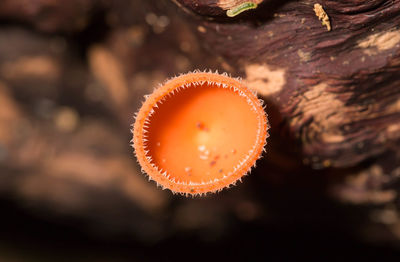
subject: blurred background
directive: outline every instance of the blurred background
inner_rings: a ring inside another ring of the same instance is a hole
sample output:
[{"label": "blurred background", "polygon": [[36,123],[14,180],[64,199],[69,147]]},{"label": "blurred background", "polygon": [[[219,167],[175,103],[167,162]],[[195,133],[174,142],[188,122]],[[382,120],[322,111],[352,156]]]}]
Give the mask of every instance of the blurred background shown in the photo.
[{"label": "blurred background", "polygon": [[[359,205],[365,198],[365,192],[356,192],[352,198],[357,205],[332,198],[331,187],[346,178],[341,174],[362,172],[357,168],[346,170],[314,170],[305,166],[291,149],[290,142],[277,140],[273,129],[267,145],[267,152],[254,171],[235,187],[206,197],[186,198],[158,188],[141,173],[130,145],[133,116],[143,101],[143,96],[169,77],[196,69],[208,69],[235,72],[221,57],[216,57],[204,46],[196,34],[199,29],[187,22],[188,18],[172,1],[124,0],[0,0],[0,261],[142,261],[203,260],[242,261],[323,260],[398,261],[400,253],[400,227],[394,206],[373,209],[387,199],[393,199],[393,191],[383,191],[372,196],[374,201]],[[352,190],[365,180],[349,181]],[[372,167],[369,172],[379,172]]]}]

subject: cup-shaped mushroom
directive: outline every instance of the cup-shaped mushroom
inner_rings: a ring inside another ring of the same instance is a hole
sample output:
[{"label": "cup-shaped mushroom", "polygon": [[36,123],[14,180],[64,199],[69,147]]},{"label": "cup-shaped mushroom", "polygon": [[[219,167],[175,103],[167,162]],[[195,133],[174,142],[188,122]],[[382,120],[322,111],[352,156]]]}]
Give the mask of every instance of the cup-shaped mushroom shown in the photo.
[{"label": "cup-shaped mushroom", "polygon": [[240,80],[214,73],[197,72],[179,76],[168,81],[153,92],[143,104],[137,115],[133,132],[133,142],[136,155],[140,164],[149,177],[163,187],[169,189],[174,192],[192,195],[218,191],[235,183],[244,175],[248,173],[262,153],[266,142],[268,125],[266,115],[262,103],[253,92],[248,89]]}]

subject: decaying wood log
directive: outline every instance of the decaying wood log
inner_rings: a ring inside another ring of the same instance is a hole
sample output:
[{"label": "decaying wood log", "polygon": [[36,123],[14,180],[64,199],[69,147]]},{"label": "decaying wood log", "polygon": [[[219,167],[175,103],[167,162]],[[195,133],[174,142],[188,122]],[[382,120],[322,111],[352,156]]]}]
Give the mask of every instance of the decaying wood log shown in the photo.
[{"label": "decaying wood log", "polygon": [[[250,87],[256,89],[269,103],[277,107],[281,119],[280,128],[297,141],[304,157],[304,163],[309,163],[315,168],[331,167],[348,167],[389,152],[398,154],[400,145],[400,1],[318,1],[330,20],[331,32],[319,21],[314,9],[315,1],[265,1],[259,5],[257,9],[247,11],[233,18],[226,17],[224,3],[229,2],[233,7],[238,1],[206,0],[200,1],[178,0],[179,5],[193,16],[192,20],[197,26],[199,34],[212,52],[225,58],[241,72]],[[399,157],[396,164],[400,165]]]},{"label": "decaying wood log", "polygon": [[[192,22],[202,43],[207,46],[210,52],[225,59],[229,65],[232,73],[242,75],[249,87],[255,89],[266,100],[269,117],[272,124],[270,141],[274,140],[287,151],[289,143],[303,163],[314,169],[326,170],[333,176],[342,177],[330,183],[327,190],[337,199],[360,206],[369,205],[370,220],[387,225],[392,233],[398,236],[400,225],[399,215],[400,123],[400,1],[371,0],[335,1],[282,1],[264,0],[256,9],[248,10],[232,18],[226,15],[226,11],[244,2],[242,1],[204,0],[200,1],[184,0],[173,0],[184,11],[183,15]],[[291,163],[289,154],[284,153],[277,160],[282,163]],[[275,161],[276,146],[269,151],[268,161]]]}]

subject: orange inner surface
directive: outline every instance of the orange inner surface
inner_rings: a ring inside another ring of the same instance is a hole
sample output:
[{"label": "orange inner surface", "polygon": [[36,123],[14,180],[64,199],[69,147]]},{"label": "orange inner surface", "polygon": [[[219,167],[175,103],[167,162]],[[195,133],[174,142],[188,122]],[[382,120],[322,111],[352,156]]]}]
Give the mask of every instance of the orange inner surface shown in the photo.
[{"label": "orange inner surface", "polygon": [[231,172],[248,153],[256,142],[258,124],[257,113],[251,110],[251,106],[247,103],[246,98],[229,89],[219,88],[215,86],[204,85],[200,87],[192,87],[181,90],[162,102],[150,118],[150,123],[147,146],[152,157],[152,163],[164,171],[177,181],[199,183],[221,178]]}]

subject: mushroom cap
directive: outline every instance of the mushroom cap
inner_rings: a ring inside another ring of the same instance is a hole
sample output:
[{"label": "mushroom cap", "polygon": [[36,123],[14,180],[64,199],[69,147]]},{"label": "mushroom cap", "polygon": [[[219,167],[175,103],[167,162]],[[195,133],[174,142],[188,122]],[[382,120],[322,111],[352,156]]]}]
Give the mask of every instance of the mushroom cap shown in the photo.
[{"label": "mushroom cap", "polygon": [[225,74],[221,75],[216,73],[196,72],[182,75],[169,80],[149,95],[137,114],[133,129],[133,144],[137,158],[144,172],[161,187],[169,189],[173,192],[188,195],[203,194],[217,191],[234,184],[244,175],[248,173],[262,153],[268,136],[268,124],[262,101],[238,79],[232,78]]}]

